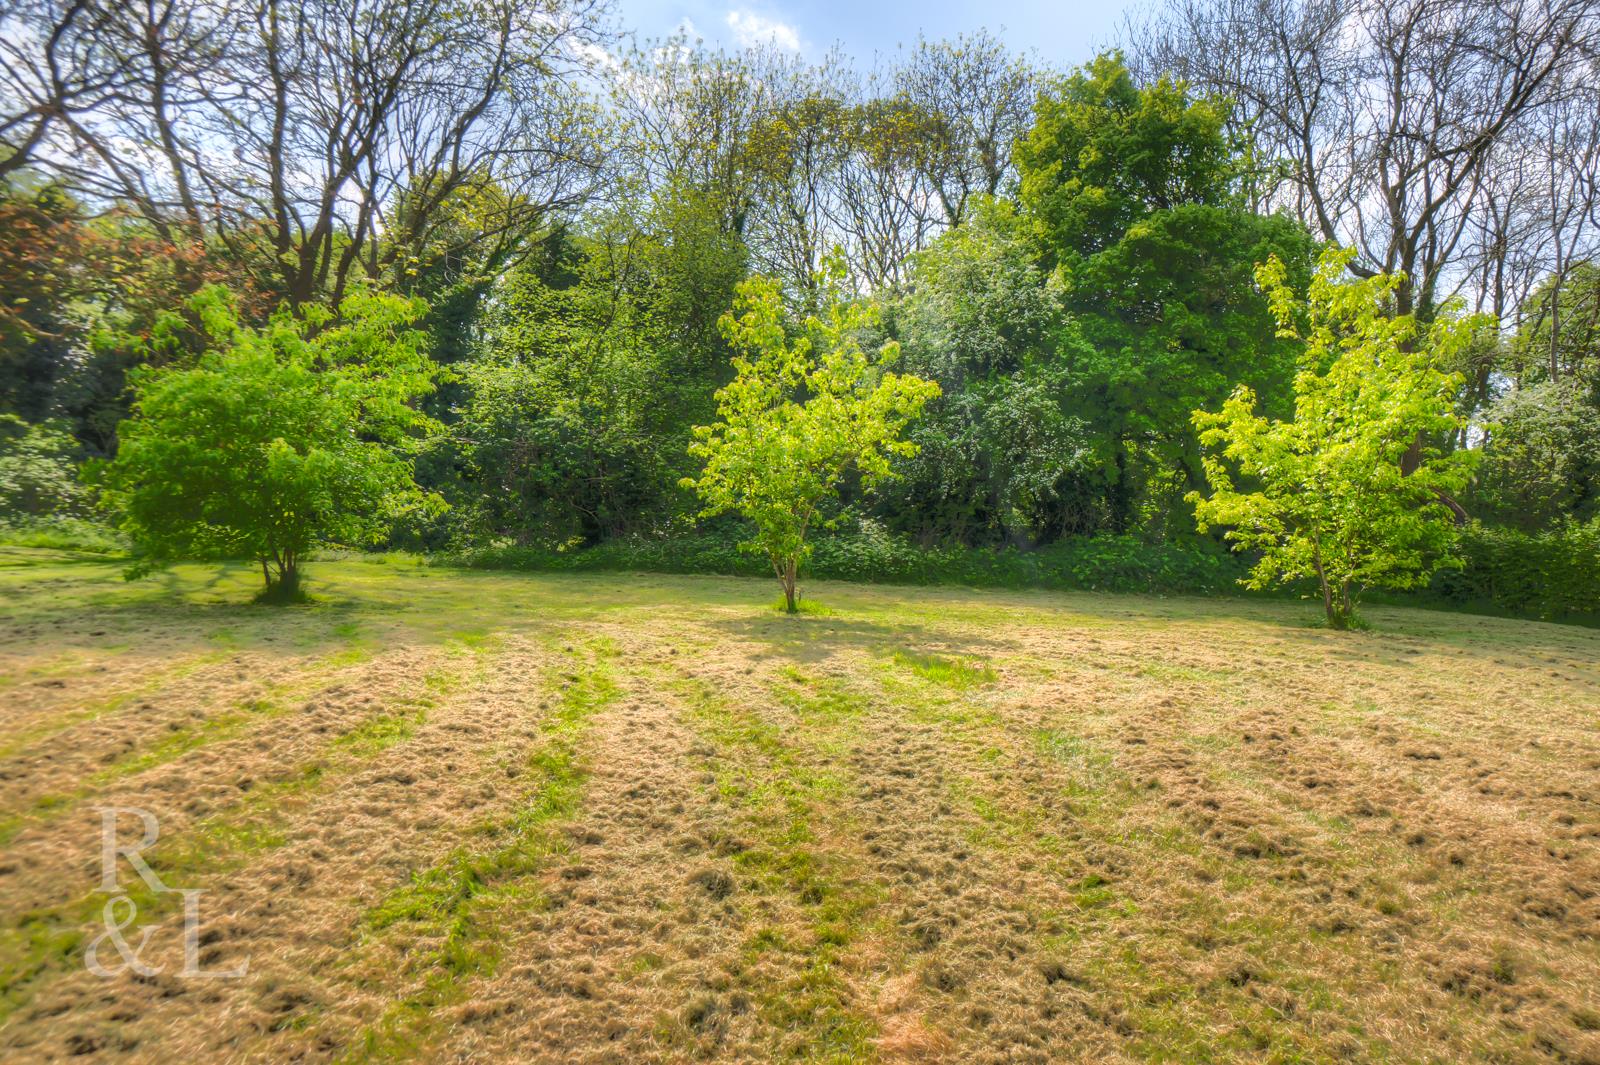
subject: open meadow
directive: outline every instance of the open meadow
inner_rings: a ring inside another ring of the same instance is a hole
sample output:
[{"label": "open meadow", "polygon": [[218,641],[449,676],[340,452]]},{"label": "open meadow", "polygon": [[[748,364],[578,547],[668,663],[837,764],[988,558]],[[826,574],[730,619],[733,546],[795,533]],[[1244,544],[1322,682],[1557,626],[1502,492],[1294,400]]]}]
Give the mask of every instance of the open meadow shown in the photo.
[{"label": "open meadow", "polygon": [[[248,606],[258,574],[246,566],[184,565],[152,581],[123,583],[114,564],[11,548],[0,571],[0,1056],[9,1061],[618,1061],[1600,1061],[1600,631],[1411,610],[1371,609],[1372,632],[1315,629],[1309,604],[814,585],[810,610],[792,618],[772,609],[772,583],[707,577],[490,575],[382,561],[314,563],[308,607]],[[143,856],[168,889],[199,889],[198,963],[209,972],[249,966],[240,978],[183,979],[183,896],[152,890],[123,863],[118,927],[142,974],[108,941],[98,946],[105,977],[87,971],[85,950],[106,931],[99,807],[148,810],[161,834]]]}]

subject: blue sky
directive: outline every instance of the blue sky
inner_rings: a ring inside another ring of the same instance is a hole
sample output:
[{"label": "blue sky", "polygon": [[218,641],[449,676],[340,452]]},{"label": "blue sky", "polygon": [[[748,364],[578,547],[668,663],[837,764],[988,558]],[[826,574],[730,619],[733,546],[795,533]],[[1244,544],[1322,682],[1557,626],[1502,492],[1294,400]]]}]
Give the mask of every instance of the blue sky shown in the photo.
[{"label": "blue sky", "polygon": [[665,35],[687,21],[708,43],[734,46],[760,37],[815,57],[837,41],[850,54],[865,61],[875,53],[892,54],[897,44],[914,42],[919,33],[934,39],[985,27],[1019,50],[1033,51],[1052,65],[1063,67],[1086,61],[1100,47],[1113,42],[1126,12],[1145,9],[1148,0],[1021,0],[946,5],[900,0],[617,0],[617,13],[625,28],[650,38]]}]

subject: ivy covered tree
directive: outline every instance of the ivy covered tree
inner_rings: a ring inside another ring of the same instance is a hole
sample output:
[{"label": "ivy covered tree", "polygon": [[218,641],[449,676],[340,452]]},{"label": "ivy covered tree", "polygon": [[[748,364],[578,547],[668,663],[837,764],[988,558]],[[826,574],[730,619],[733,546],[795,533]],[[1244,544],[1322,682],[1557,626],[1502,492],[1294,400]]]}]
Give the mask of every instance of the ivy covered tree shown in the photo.
[{"label": "ivy covered tree", "polygon": [[914,454],[916,446],[902,438],[905,428],[940,390],[934,382],[888,370],[898,356],[898,344],[889,341],[872,357],[863,348],[857,336],[874,322],[873,307],[841,296],[838,269],[825,276],[820,312],[806,318],[793,338],[786,329],[782,294],[777,282],[757,276],[739,285],[733,310],[721,319],[721,331],[735,350],[735,379],[716,393],[719,422],[697,427],[690,453],[706,462],[701,476],[682,481],[704,501],[703,517],[735,511],[754,524],[754,536],[744,547],[767,557],[783,590],[786,611],[798,611],[797,571],[809,554],[808,533],[826,519],[823,510],[848,472],[855,472],[866,487],[891,475],[890,457]]},{"label": "ivy covered tree", "polygon": [[1388,314],[1398,279],[1392,275],[1343,281],[1351,251],[1325,252],[1303,302],[1287,284],[1283,263],[1272,259],[1257,271],[1283,334],[1304,344],[1300,370],[1294,381],[1294,417],[1285,421],[1258,414],[1255,391],[1242,384],[1217,412],[1195,411],[1211,493],[1190,493],[1200,527],[1224,526],[1229,541],[1262,555],[1245,583],[1253,589],[1315,577],[1329,627],[1347,629],[1354,621],[1360,592],[1367,587],[1409,588],[1424,584],[1439,566],[1450,563],[1455,537],[1454,513],[1446,501],[1468,481],[1474,455],[1464,450],[1448,451],[1435,442],[1452,440],[1462,424],[1454,405],[1462,378],[1445,370],[1485,323],[1479,318],[1443,313],[1425,330],[1412,316]]},{"label": "ivy covered tree", "polygon": [[299,598],[300,563],[318,544],[378,543],[407,512],[437,509],[441,501],[420,491],[414,482],[410,449],[435,426],[412,405],[433,387],[435,370],[415,325],[425,309],[420,303],[356,289],[341,305],[337,319],[326,309],[308,305],[298,315],[283,310],[259,330],[240,325],[227,290],[210,286],[195,297],[190,308],[203,324],[208,347],[192,366],[135,370],[133,414],[120,426],[117,456],[88,470],[143,557],[129,575],[143,574],[183,556],[251,557],[261,565],[266,598],[287,601]]}]

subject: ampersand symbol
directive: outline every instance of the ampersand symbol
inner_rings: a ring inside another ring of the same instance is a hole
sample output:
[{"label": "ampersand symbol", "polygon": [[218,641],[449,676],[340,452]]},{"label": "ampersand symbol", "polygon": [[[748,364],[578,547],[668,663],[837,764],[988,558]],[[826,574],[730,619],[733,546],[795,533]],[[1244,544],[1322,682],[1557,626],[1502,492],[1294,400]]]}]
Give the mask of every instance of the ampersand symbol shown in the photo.
[{"label": "ampersand symbol", "polygon": [[[87,968],[98,976],[109,977],[128,969],[140,976],[152,976],[160,972],[159,967],[153,968],[142,963],[140,957],[154,929],[143,929],[137,948],[131,947],[122,934],[122,930],[129,927],[137,918],[137,906],[130,897],[119,895],[108,899],[102,911],[106,931],[95,937],[86,948],[85,959]],[[99,957],[100,947],[108,938],[121,956],[124,964],[116,969],[110,969],[101,964]],[[118,916],[119,904],[125,907],[123,918]]]}]

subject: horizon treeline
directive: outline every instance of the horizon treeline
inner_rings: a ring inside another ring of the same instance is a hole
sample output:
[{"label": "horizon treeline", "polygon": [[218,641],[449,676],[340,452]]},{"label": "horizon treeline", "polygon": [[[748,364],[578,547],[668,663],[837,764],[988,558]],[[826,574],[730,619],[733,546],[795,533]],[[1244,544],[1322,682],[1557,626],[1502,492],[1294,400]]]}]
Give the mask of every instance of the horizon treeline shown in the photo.
[{"label": "horizon treeline", "polygon": [[1432,446],[1479,451],[1475,479],[1452,503],[1463,517],[1533,533],[1596,520],[1600,502],[1600,7],[1592,0],[1174,0],[1128,28],[1119,47],[1057,71],[983,33],[915,43],[868,67],[835,50],[813,59],[773,46],[725,52],[682,37],[639,43],[622,34],[601,0],[150,0],[18,0],[0,18],[0,501],[12,515],[91,512],[92,500],[70,472],[83,459],[114,456],[137,367],[191,365],[216,338],[217,298],[247,327],[284,315],[334,322],[353,295],[377,291],[413,300],[439,386],[416,402],[441,428],[411,457],[418,486],[448,501],[392,528],[390,544],[431,550],[501,543],[561,548],[706,530],[683,480],[697,471],[688,446],[734,372],[719,322],[747,277],[772,277],[795,319],[818,309],[828,276],[877,309],[864,344],[899,343],[901,369],[940,386],[908,436],[918,446],[870,496],[847,482],[835,518],[923,545],[1033,548],[1071,538],[1125,533],[1153,543],[1199,537],[1187,495],[1206,486],[1194,415],[1248,385],[1269,413],[1286,415],[1305,346],[1280,330],[1255,268],[1275,256],[1290,288],[1303,292],[1324,247],[1347,247],[1353,275],[1398,274],[1390,311],[1427,323],[1457,303],[1496,322],[1453,366],[1468,427]]}]

